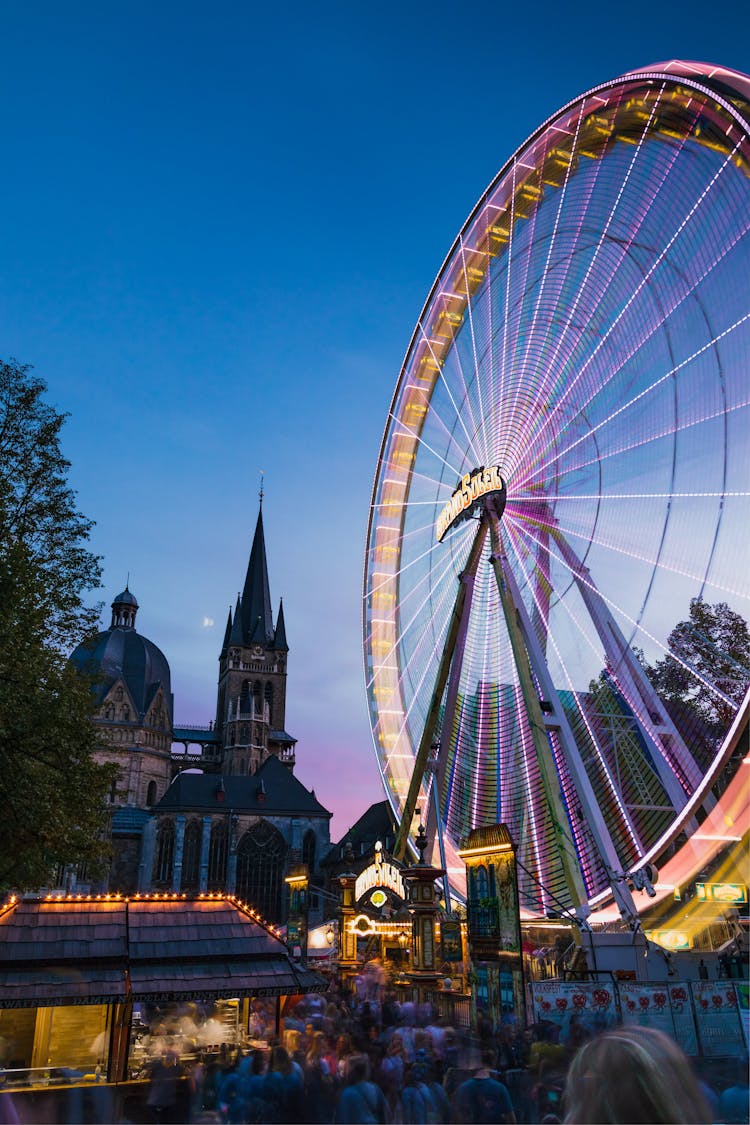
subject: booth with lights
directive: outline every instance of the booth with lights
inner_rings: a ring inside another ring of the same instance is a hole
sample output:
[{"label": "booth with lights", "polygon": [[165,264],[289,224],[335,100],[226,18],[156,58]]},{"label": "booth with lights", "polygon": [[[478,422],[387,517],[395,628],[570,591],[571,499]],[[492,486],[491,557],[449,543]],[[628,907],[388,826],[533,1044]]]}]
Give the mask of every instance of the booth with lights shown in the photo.
[{"label": "booth with lights", "polygon": [[7,1090],[102,1082],[114,1084],[145,1080],[152,1060],[168,1049],[185,1062],[214,1055],[223,1059],[238,1049],[264,1045],[278,1032],[280,1013],[286,997],[325,990],[326,982],[291,956],[278,929],[265,922],[247,903],[223,894],[184,895],[183,894],[63,896],[10,898],[0,910],[0,1060]]}]

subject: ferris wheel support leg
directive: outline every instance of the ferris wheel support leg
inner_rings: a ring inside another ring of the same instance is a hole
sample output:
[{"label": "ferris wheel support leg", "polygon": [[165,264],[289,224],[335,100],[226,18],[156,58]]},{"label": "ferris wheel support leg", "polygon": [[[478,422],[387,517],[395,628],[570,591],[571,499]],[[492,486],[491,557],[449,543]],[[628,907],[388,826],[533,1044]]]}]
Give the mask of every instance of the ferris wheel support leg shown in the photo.
[{"label": "ferris wheel support leg", "polygon": [[538,695],[533,679],[528,650],[520,623],[519,607],[508,583],[498,519],[491,510],[489,516],[492,541],[491,561],[496,579],[523,698],[530,724],[532,738],[545,795],[552,819],[561,856],[565,881],[575,909],[585,908],[587,901],[587,895],[580,869],[576,848],[560,793],[558,781],[553,769],[552,754]]},{"label": "ferris wheel support leg", "polygon": [[[675,811],[680,812],[687,802],[687,794],[675,774],[669,757],[683,774],[689,786],[695,788],[701,779],[698,767],[644,671],[625,639],[618,625],[587,570],[563,534],[557,530],[554,535],[566,565],[570,568],[579,591],[604,648],[606,657],[631,707],[636,721],[647,742],[655,751],[653,759],[661,783]],[[642,707],[631,706],[637,697]]]},{"label": "ferris wheel support leg", "polygon": [[436,836],[440,844],[441,866],[445,866],[442,817],[439,803],[444,790],[448,755],[453,734],[461,673],[477,569],[488,531],[487,519],[481,519],[467,566],[459,578],[465,589],[464,598],[454,652],[452,657],[438,749],[437,760],[433,766],[432,799],[429,806],[426,832],[431,852]]},{"label": "ferris wheel support leg", "polygon": [[[637,910],[624,877],[621,864],[587,774],[574,737],[553,682],[503,548],[498,518],[488,505],[493,549],[492,560],[524,699],[527,709],[545,792],[560,840],[564,868],[571,895],[578,906],[587,907],[587,900],[573,840],[552,767],[552,755],[546,730],[555,730],[588,825],[605,867],[612,892],[623,919],[635,930],[640,927]],[[534,675],[552,711],[543,716],[533,677]]]},{"label": "ferris wheel support leg", "polygon": [[394,846],[393,854],[395,859],[402,861],[405,855],[410,828],[438,723],[441,704],[462,625],[464,640],[468,621],[471,598],[466,596],[473,590],[473,584],[486,535],[486,526],[481,522],[474,540],[465,569],[459,578],[458,590],[428,711],[413,769],[408,792]]}]

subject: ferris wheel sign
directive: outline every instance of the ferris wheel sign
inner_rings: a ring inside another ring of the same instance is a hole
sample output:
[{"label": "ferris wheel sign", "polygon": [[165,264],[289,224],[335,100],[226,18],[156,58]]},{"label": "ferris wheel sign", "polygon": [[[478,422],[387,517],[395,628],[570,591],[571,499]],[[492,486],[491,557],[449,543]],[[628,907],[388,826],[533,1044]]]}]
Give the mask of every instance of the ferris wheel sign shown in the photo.
[{"label": "ferris wheel sign", "polygon": [[494,493],[498,494],[504,499],[506,487],[498,466],[478,468],[462,476],[450,499],[441,511],[436,522],[436,540],[441,542],[450,528],[471,517],[480,499]]}]

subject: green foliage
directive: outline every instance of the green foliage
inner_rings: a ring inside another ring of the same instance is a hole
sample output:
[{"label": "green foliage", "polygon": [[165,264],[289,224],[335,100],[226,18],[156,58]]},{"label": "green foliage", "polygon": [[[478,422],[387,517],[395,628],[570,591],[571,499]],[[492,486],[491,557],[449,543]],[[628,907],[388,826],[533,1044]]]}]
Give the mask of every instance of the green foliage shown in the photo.
[{"label": "green foliage", "polygon": [[44,383],[30,375],[29,369],[12,362],[0,364],[0,749],[3,755],[0,785],[0,889],[30,890],[46,882],[56,864],[85,863],[95,866],[105,861],[106,797],[112,783],[112,767],[96,764],[97,735],[90,718],[91,704],[90,684],[67,663],[67,654],[95,627],[100,607],[85,606],[83,596],[100,584],[100,562],[86,547],[91,525],[76,509],[75,495],[66,483],[69,466],[60,449],[60,433],[65,417],[43,401]]},{"label": "green foliage", "polygon": [[[750,682],[750,633],[747,622],[725,603],[709,604],[699,597],[691,599],[688,619],[679,622],[669,635],[668,642],[670,653],[647,670],[650,679],[664,699],[687,704],[711,727],[721,732],[729,726]],[[701,678],[714,685],[722,694],[710,689]]]}]

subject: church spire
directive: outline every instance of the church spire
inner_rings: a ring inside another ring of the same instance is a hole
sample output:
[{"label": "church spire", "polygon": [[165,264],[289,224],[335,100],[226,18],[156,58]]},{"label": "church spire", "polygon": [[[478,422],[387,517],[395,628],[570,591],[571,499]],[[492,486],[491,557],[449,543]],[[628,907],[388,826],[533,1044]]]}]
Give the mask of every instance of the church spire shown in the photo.
[{"label": "church spire", "polygon": [[228,613],[228,617],[223,641],[221,651],[222,656],[226,654],[229,644],[232,626],[232,609],[230,604]]},{"label": "church spire", "polygon": [[288,652],[288,646],[286,637],[283,607],[283,599],[281,599],[277,620],[274,641],[274,649],[277,651],[283,651]]},{"label": "church spire", "polygon": [[264,645],[273,641],[274,633],[262,514],[262,505],[258,515],[241,602],[242,631],[246,643],[256,643]]}]

